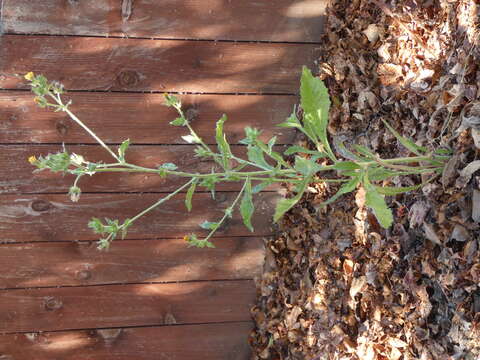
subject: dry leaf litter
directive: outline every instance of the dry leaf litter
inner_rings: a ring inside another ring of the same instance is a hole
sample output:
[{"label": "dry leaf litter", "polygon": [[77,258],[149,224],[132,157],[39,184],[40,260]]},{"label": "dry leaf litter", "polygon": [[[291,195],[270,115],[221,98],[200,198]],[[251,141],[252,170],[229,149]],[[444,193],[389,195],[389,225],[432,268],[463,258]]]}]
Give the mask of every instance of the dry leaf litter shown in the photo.
[{"label": "dry leaf litter", "polygon": [[[258,301],[252,312],[256,326],[250,339],[255,359],[310,359],[409,360],[480,359],[480,158],[480,53],[479,38],[480,2],[471,0],[407,0],[386,2],[382,0],[333,0],[328,10],[322,57],[318,71],[329,89],[333,104],[329,129],[331,139],[366,145],[384,157],[409,156],[408,152],[383,125],[381,119],[385,119],[404,135],[429,148],[452,148],[454,153],[442,176],[418,191],[388,198],[395,217],[395,225],[385,232],[365,206],[365,195],[362,189],[325,208],[318,206],[336,191],[335,187],[322,183],[312,185],[301,203],[288,213],[280,227],[279,235],[266,241],[266,260],[263,276],[257,281]],[[408,186],[422,180],[414,177],[395,178],[390,185]]]}]

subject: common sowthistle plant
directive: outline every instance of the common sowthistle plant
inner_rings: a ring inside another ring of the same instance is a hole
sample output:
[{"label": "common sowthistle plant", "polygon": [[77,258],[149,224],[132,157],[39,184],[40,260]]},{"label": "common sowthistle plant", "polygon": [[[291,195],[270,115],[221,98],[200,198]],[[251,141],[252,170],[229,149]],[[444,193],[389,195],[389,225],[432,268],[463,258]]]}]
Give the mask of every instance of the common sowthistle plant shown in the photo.
[{"label": "common sowthistle plant", "polygon": [[[273,219],[275,223],[300,200],[310,182],[337,182],[342,184],[336,194],[322,204],[327,205],[360,186],[366,190],[366,206],[372,209],[381,226],[388,229],[393,221],[393,215],[385,201],[385,196],[411,191],[422,187],[425,183],[407,187],[378,186],[378,183],[400,175],[430,174],[429,181],[442,172],[449,155],[446,151],[430,151],[401,136],[385,121],[386,126],[404,147],[411,152],[413,156],[388,159],[383,159],[366,147],[358,145],[349,150],[341,141],[336,144],[336,149],[342,159],[338,158],[330,146],[327,134],[328,117],[330,106],[330,100],[327,89],[322,81],[314,77],[309,69],[303,68],[300,91],[303,120],[299,121],[295,109],[288,119],[278,126],[298,129],[315,145],[313,150],[297,145],[288,147],[282,154],[274,150],[277,138],[273,137],[266,143],[259,139],[260,131],[254,128],[245,127],[245,138],[240,142],[247,146],[247,159],[240,158],[232,153],[223,129],[227,116],[223,115],[216,123],[215,136],[217,147],[216,152],[197,135],[183,111],[181,101],[172,95],[165,94],[165,105],[174,108],[179,116],[169,124],[186,128],[190,134],[182,137],[186,142],[196,145],[194,152],[196,157],[213,160],[220,172],[213,169],[208,173],[193,173],[181,171],[174,163],[165,163],[156,168],[148,168],[130,163],[124,158],[130,144],[129,140],[123,141],[116,151],[106,144],[69,109],[71,102],[65,103],[62,98],[65,90],[59,82],[50,82],[43,76],[31,72],[25,75],[35,95],[35,101],[40,107],[65,112],[106,150],[114,160],[109,163],[87,161],[82,155],[68,152],[65,148],[60,152],[42,157],[31,156],[28,161],[40,171],[47,169],[51,171],[74,175],[75,179],[69,190],[71,201],[78,201],[81,194],[79,183],[82,177],[105,172],[152,173],[162,177],[173,176],[189,179],[185,183],[135,216],[124,220],[92,218],[88,225],[95,233],[101,235],[98,245],[98,249],[106,249],[117,236],[125,237],[128,230],[137,220],[182,191],[186,190],[185,201],[186,210],[191,211],[193,195],[198,188],[208,189],[214,198],[216,184],[224,182],[242,182],[243,186],[218,222],[204,221],[199,227],[210,231],[202,240],[195,233],[183,237],[193,247],[215,247],[210,240],[214,234],[238,207],[246,228],[253,232],[252,217],[255,211],[252,196],[274,183],[288,183],[294,186],[295,196],[281,200],[277,203]],[[320,172],[335,173],[336,177],[318,178]],[[285,157],[294,155],[293,163],[288,162]]]}]

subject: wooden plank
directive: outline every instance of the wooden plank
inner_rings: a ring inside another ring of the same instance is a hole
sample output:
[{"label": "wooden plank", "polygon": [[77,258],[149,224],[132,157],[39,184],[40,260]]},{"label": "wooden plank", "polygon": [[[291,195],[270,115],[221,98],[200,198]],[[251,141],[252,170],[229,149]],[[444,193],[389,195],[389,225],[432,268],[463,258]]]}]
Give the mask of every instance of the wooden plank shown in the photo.
[{"label": "wooden plank", "polygon": [[10,33],[114,36],[205,39],[250,40],[318,42],[322,31],[326,0],[297,1],[293,0],[258,1],[253,0],[233,1],[199,0],[175,0],[166,2],[162,1],[140,0],[130,1],[132,8],[125,7],[122,13],[122,1],[94,0],[71,1],[57,0],[43,0],[39,2],[28,0],[4,0],[4,14],[5,31]]},{"label": "wooden plank", "polygon": [[[50,195],[0,195],[0,242],[64,241],[95,240],[99,238],[87,226],[88,221],[93,217],[106,218],[117,218],[122,221],[135,215],[161,198],[158,194],[84,194],[78,203],[72,203],[64,194],[52,194]],[[223,210],[231,204],[238,193],[218,192],[214,201],[208,193],[196,194],[193,199],[193,208],[190,213],[186,212],[183,194],[177,195],[162,207],[157,208],[147,215],[139,219],[129,230],[127,239],[180,238],[187,234],[194,232],[200,235],[206,233],[197,226],[206,220],[214,221],[223,216]],[[278,197],[276,193],[261,193],[253,199],[257,210],[252,222],[256,231],[254,235],[243,225],[240,215],[236,212],[224,228],[218,231],[216,237],[253,235],[262,236],[271,234],[271,217],[273,213],[273,204]]]},{"label": "wooden plank", "polygon": [[[46,192],[51,193],[68,192],[69,187],[73,184],[75,176],[71,175],[63,176],[58,173],[47,171],[32,173],[36,168],[27,161],[28,157],[32,155],[41,156],[62,151],[62,145],[0,145],[0,193],[37,193]],[[177,189],[182,178],[174,177],[163,178],[156,174],[130,173],[123,174],[115,173],[100,173],[93,176],[83,177],[79,184],[83,192],[167,192]],[[183,171],[195,173],[210,173],[213,167],[216,171],[222,171],[220,167],[210,160],[203,160],[194,156],[194,146],[186,145],[171,145],[169,146],[130,146],[126,156],[127,160],[135,164],[152,168],[156,168],[164,163],[174,163]],[[97,146],[67,145],[66,150],[70,153],[80,154],[90,161],[110,163],[114,161],[102,147]],[[242,183],[231,182],[218,185],[217,190],[226,191],[240,190]],[[232,152],[243,159],[247,159],[245,146],[231,146]],[[254,171],[260,169],[252,167],[243,169],[247,171]],[[270,190],[277,190],[280,186],[271,186]],[[277,146],[277,151],[284,149]]]},{"label": "wooden plank", "polygon": [[251,323],[229,323],[227,324],[215,324],[138,328],[77,331],[7,335],[0,336],[0,359],[5,360],[83,360],[90,359],[113,360],[161,360],[165,359],[186,360],[198,359],[219,360],[245,360],[250,359],[250,351],[247,341],[248,335],[252,327]]},{"label": "wooden plank", "polygon": [[[99,135],[106,143],[119,143],[128,138],[135,144],[186,144],[180,137],[186,133],[184,128],[168,125],[177,115],[175,111],[163,105],[163,94],[131,93],[80,93],[70,92],[64,98],[73,100],[72,111]],[[184,105],[184,109],[197,133],[209,144],[215,143],[214,133],[215,123],[223,114],[228,114],[228,120],[225,124],[225,130],[231,143],[237,143],[244,138],[244,130],[245,126],[256,127],[263,130],[261,138],[265,140],[277,135],[279,144],[288,144],[293,142],[293,131],[275,126],[289,117],[297,100],[295,96],[267,96],[253,95],[247,96],[213,95],[178,95]],[[94,143],[95,141],[63,113],[39,108],[33,101],[34,95],[23,91],[2,91],[0,95],[0,143]]]},{"label": "wooden plank", "polygon": [[253,304],[255,296],[255,286],[252,280],[232,281],[199,282],[158,284],[118,285],[79,287],[45,288],[38,289],[2,291],[0,299],[0,332],[54,331],[54,330],[163,325],[177,324],[210,323],[233,321],[250,321],[249,309]]},{"label": "wooden plank", "polygon": [[0,80],[0,87],[9,89],[20,88],[27,88],[26,80],[13,74],[24,74],[29,71],[45,74],[49,79],[61,81],[69,90],[98,90],[183,92],[232,93],[297,93],[302,65],[312,66],[316,45],[306,44],[281,44],[265,43],[261,44],[190,41],[124,39],[116,38],[59,37],[55,36],[26,36],[4,35],[0,40],[0,73],[5,74]]},{"label": "wooden plank", "polygon": [[18,245],[10,244],[0,245],[0,261],[2,268],[0,275],[0,289],[57,286],[97,285],[101,284],[205,280],[250,279],[260,274],[264,256],[262,239],[257,237],[225,238],[216,239],[214,249],[196,249],[188,247],[182,239],[141,240],[125,240],[115,243],[108,252],[99,251],[94,244],[73,242],[25,244]]}]

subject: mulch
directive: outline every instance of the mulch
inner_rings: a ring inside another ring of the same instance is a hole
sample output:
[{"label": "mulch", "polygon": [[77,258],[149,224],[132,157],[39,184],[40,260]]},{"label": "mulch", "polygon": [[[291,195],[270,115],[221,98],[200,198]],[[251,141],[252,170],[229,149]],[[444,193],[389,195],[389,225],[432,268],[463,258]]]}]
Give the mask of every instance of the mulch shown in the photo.
[{"label": "mulch", "polygon": [[[366,145],[385,158],[410,155],[381,122],[385,119],[403,135],[430,149],[451,149],[453,154],[442,175],[418,191],[387,198],[396,222],[389,230],[382,229],[365,205],[363,188],[326,207],[319,205],[336,191],[336,187],[325,183],[312,184],[301,202],[284,217],[277,236],[266,241],[266,258],[263,276],[257,280],[257,305],[251,310],[256,325],[250,339],[255,359],[299,359],[420,360],[480,359],[480,158],[480,48],[479,44],[480,2],[476,0],[411,0],[399,1],[367,0],[331,0],[318,72],[327,85],[334,105],[330,114],[329,134],[332,140],[340,139],[346,143]],[[425,180],[417,176],[403,176],[391,180],[389,186],[409,186]]]}]

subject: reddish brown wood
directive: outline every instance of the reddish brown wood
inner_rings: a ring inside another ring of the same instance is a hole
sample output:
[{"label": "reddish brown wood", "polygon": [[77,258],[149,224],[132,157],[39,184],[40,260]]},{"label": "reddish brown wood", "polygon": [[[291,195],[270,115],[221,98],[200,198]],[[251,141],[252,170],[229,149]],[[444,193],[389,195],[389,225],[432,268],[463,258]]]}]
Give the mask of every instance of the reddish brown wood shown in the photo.
[{"label": "reddish brown wood", "polygon": [[[67,192],[75,179],[74,175],[63,176],[58,173],[53,173],[47,170],[33,173],[36,168],[26,160],[32,155],[39,156],[45,156],[50,153],[56,153],[63,150],[62,145],[0,145],[0,193],[14,193]],[[99,173],[94,176],[83,177],[79,184],[83,192],[168,192],[177,188],[182,178],[174,177],[163,178],[156,174],[134,173],[119,174],[115,173]],[[217,171],[222,171],[213,161],[200,159],[194,156],[194,146],[188,146],[173,145],[169,146],[131,146],[127,153],[127,160],[135,164],[151,168],[155,168],[164,163],[174,163],[183,171],[195,173],[209,173],[213,167]],[[89,146],[67,145],[66,150],[70,153],[80,154],[90,161],[114,162],[115,160],[100,146]],[[228,191],[239,190],[243,184],[236,182],[218,184],[218,190]],[[233,153],[247,160],[245,146],[231,146]],[[260,170],[258,168],[250,167],[243,170],[248,171]],[[280,186],[271,186],[270,190],[277,190]]]},{"label": "reddish brown wood", "polygon": [[[99,237],[86,227],[92,217],[120,219],[122,223],[126,218],[132,217],[155,202],[163,195],[159,194],[84,194],[78,203],[73,203],[62,193],[52,195],[1,195],[0,200],[0,227],[2,234],[0,241],[5,243],[23,241],[95,240]],[[178,195],[139,220],[130,228],[127,238],[134,239],[167,238],[180,238],[189,233],[205,234],[204,230],[200,229],[198,225],[206,220],[213,221],[220,219],[224,209],[230,205],[237,193],[217,192],[216,200],[212,200],[209,193],[196,194],[193,199],[193,210],[189,213],[185,210],[184,195]],[[271,217],[273,213],[273,204],[279,196],[274,193],[262,193],[255,197],[254,202],[257,210],[253,220],[256,236],[271,235]],[[240,216],[236,211],[225,227],[217,232],[217,236],[244,236],[253,234],[243,224]]]},{"label": "reddish brown wood", "polygon": [[284,0],[266,1],[244,0],[240,1],[194,0],[155,1],[141,0],[131,1],[131,12],[126,7],[122,13],[122,1],[94,0],[69,1],[61,0],[43,0],[38,2],[29,0],[5,0],[4,11],[5,32],[33,34],[37,33],[54,34],[146,37],[251,40],[318,42],[321,34],[324,11],[326,4],[326,0],[314,0],[306,1]]},{"label": "reddish brown wood", "polygon": [[90,359],[113,360],[155,360],[164,359],[187,360],[199,359],[218,360],[245,360],[250,358],[250,352],[247,339],[251,327],[251,323],[229,323],[225,324],[190,325],[180,326],[138,328],[56,332],[52,333],[7,335],[0,336],[0,354],[6,360],[84,360]]},{"label": "reddish brown wood", "polygon": [[302,65],[313,66],[315,45],[305,44],[265,44],[186,41],[90,38],[85,37],[27,36],[4,35],[0,40],[0,73],[5,74],[0,80],[0,88],[28,88],[24,78],[13,75],[32,71],[43,74],[52,80],[60,80],[68,89],[77,90],[165,91],[223,93],[297,93]]},{"label": "reddish brown wood", "polygon": [[107,286],[48,288],[40,289],[3,291],[0,300],[0,332],[20,332],[96,328],[175,324],[210,323],[232,321],[250,321],[249,311],[255,296],[255,286],[252,280],[232,281],[197,282],[169,284],[111,285]]},{"label": "reddish brown wood", "polygon": [[0,288],[20,288],[54,286],[91,285],[121,283],[188,281],[197,280],[250,279],[259,274],[263,260],[263,242],[261,238],[255,237],[221,238],[215,240],[216,249],[199,249],[191,248],[181,239],[141,240],[125,240],[115,243],[108,252],[98,251],[93,243],[67,243],[7,244],[0,245],[0,261],[2,268],[0,275]]},{"label": "reddish brown wood", "polygon": [[[177,115],[175,111],[163,105],[163,94],[131,93],[78,93],[73,92],[65,94],[65,99],[73,100],[72,111],[99,135],[106,143],[119,143],[128,138],[135,144],[186,144],[180,137],[186,134],[185,128],[168,125]],[[266,140],[275,135],[281,145],[293,142],[293,132],[276,126],[289,116],[297,100],[295,96],[261,96],[257,95],[243,96],[217,95],[184,95],[179,97],[183,102],[185,110],[198,134],[208,143],[215,143],[214,133],[215,123],[223,114],[228,114],[228,120],[225,124],[225,131],[231,143],[235,143],[244,138],[244,128],[248,126],[263,129],[261,139]],[[0,92],[0,143],[94,143],[95,141],[63,113],[40,108],[33,103],[34,94],[21,91]]]}]

